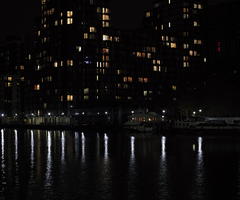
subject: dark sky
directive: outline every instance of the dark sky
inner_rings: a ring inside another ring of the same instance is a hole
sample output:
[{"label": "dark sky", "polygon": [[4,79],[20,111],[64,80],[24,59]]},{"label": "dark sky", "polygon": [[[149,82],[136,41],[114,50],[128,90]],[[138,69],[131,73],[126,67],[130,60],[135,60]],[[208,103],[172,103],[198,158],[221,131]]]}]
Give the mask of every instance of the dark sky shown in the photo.
[{"label": "dark sky", "polygon": [[[1,26],[0,35],[0,41],[7,35],[22,35],[28,33],[30,33],[34,23],[34,17],[38,15],[40,10],[39,5],[40,0],[5,0],[1,2],[0,11],[0,22]],[[145,9],[150,8],[155,0],[112,0],[111,6],[112,8],[114,26],[120,28],[133,28],[138,26],[141,22],[141,18],[143,17]],[[218,2],[222,1],[226,1],[228,0],[208,0],[212,2],[216,1]]]}]

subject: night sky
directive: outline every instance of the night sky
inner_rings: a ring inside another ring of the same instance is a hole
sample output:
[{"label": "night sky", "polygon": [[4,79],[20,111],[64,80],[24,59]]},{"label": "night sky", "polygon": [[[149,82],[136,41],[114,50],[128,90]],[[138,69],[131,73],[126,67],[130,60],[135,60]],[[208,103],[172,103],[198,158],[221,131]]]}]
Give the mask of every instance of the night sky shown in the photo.
[{"label": "night sky", "polygon": [[[17,0],[8,0],[1,3],[0,12],[0,21],[1,27],[0,36],[0,40],[4,39],[6,35],[15,35],[19,36],[25,34],[30,33],[33,26],[35,17],[39,15],[40,11],[40,0],[23,0],[25,1]],[[111,6],[112,12],[112,16],[114,27],[121,28],[126,28],[126,29],[138,27],[141,23],[141,20],[144,15],[144,10],[152,7],[152,3],[156,0],[112,0]],[[228,0],[208,0],[211,2],[215,2],[226,1]]]}]

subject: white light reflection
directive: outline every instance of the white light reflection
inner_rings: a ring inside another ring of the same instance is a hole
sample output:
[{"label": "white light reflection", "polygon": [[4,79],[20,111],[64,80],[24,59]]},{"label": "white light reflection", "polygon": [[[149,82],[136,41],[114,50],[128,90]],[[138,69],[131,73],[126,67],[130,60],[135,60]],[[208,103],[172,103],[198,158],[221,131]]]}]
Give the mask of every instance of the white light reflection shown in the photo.
[{"label": "white light reflection", "polygon": [[160,190],[159,191],[159,199],[169,199],[168,181],[168,171],[166,155],[166,138],[167,137],[163,136],[161,138],[161,156],[160,158],[159,181],[158,180]]},{"label": "white light reflection", "polygon": [[109,139],[106,133],[104,135],[104,159],[107,160],[108,158],[108,141]]},{"label": "white light reflection", "polygon": [[135,137],[132,136],[131,139],[131,160],[132,162],[135,158]]},{"label": "white light reflection", "polygon": [[52,143],[51,132],[48,131],[47,134],[47,163],[46,178],[46,185],[49,186],[51,185],[51,175],[52,159],[51,151]]},{"label": "white light reflection", "polygon": [[100,140],[99,133],[97,133],[97,158],[101,157],[100,156]]},{"label": "white light reflection", "polygon": [[85,136],[83,132],[81,134],[81,140],[82,154],[82,162],[85,162]]},{"label": "white light reflection", "polygon": [[30,165],[31,169],[30,178],[30,183],[34,183],[34,144],[35,146],[34,141],[34,133],[32,129],[30,132],[30,152],[31,150],[30,155]]},{"label": "white light reflection", "polygon": [[[135,147],[135,143],[136,141],[134,136],[132,136],[129,138],[130,146],[130,153],[129,151],[130,155],[129,164],[128,175],[129,173],[128,178],[128,184],[127,188],[128,187],[130,191],[136,191],[136,182],[137,178],[136,163],[135,152],[136,154],[135,149],[136,151]],[[136,195],[134,192],[132,198],[136,199],[138,198],[134,195]]]},{"label": "white light reflection", "polygon": [[4,191],[4,187],[2,186],[6,185],[6,178],[5,174],[6,176],[5,167],[5,134],[3,129],[1,129],[1,171],[2,169],[1,183],[0,192]]},{"label": "white light reflection", "polygon": [[198,153],[202,154],[202,137],[198,137]]},{"label": "white light reflection", "polygon": [[61,132],[61,160],[63,164],[65,161],[65,132]]},{"label": "white light reflection", "polygon": [[193,186],[193,190],[192,195],[193,199],[195,199],[200,196],[203,199],[205,199],[206,192],[205,181],[204,165],[203,152],[203,139],[202,137],[198,137],[197,155],[197,160],[195,170],[194,182]]},{"label": "white light reflection", "polygon": [[75,145],[75,153],[77,159],[79,155],[79,133],[77,132],[74,133]]},{"label": "white light reflection", "polygon": [[34,134],[32,130],[31,131],[30,135],[31,137],[31,166],[33,169],[34,165]]},{"label": "white light reflection", "polygon": [[166,153],[166,137],[164,136],[162,136],[161,141],[161,147],[162,153],[161,151],[162,155],[162,159],[163,157],[165,160]]},{"label": "white light reflection", "polygon": [[15,151],[15,159],[17,163],[18,157],[18,134],[17,130],[14,130],[14,137]]},{"label": "white light reflection", "polygon": [[5,167],[5,136],[4,131],[5,130],[1,129],[1,159],[2,163],[1,163],[3,171],[4,173]]}]

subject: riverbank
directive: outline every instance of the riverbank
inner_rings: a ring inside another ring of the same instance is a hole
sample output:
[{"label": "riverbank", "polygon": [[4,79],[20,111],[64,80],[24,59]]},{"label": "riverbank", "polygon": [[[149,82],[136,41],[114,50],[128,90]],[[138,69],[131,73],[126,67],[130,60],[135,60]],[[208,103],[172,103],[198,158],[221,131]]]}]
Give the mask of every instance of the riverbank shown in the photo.
[{"label": "riverbank", "polygon": [[78,131],[87,132],[91,131],[102,132],[121,133],[138,135],[142,134],[146,135],[153,134],[174,135],[215,135],[213,136],[220,135],[239,135],[240,137],[240,130],[238,129],[231,129],[233,130],[225,129],[203,129],[183,128],[159,127],[156,131],[148,133],[142,133],[135,131],[126,131],[123,127],[103,124],[104,125],[80,125],[76,126],[70,125],[36,125],[16,124],[0,124],[0,128],[9,129],[20,129],[24,130],[28,129],[35,130],[45,130],[74,131]]}]

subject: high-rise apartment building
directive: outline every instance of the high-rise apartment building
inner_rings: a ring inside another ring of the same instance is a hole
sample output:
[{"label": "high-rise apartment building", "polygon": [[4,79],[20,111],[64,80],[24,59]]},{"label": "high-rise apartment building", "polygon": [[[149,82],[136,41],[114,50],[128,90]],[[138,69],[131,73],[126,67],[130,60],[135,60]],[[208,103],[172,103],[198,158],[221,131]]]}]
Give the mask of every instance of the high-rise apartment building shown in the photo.
[{"label": "high-rise apartment building", "polygon": [[175,80],[177,83],[177,89],[181,95],[178,97],[194,96],[194,93],[201,93],[199,92],[204,86],[204,77],[203,75],[206,68],[207,58],[205,35],[205,18],[206,2],[203,0],[164,0],[162,1],[155,1],[154,8],[146,12],[144,23],[146,28],[152,29],[156,42],[161,50],[161,54],[168,71],[168,76],[167,81]]},{"label": "high-rise apartment building", "polygon": [[0,114],[3,116],[16,116],[24,113],[24,104],[26,84],[25,79],[26,81],[26,63],[27,55],[25,50],[23,41],[21,39],[14,37],[8,37],[5,43],[1,44],[0,49]]},{"label": "high-rise apartment building", "polygon": [[33,112],[45,114],[51,112],[58,114],[61,112],[69,113],[83,107],[90,107],[111,101],[113,96],[111,87],[113,87],[109,81],[112,73],[110,69],[113,65],[111,60],[112,48],[114,44],[119,42],[119,37],[112,33],[111,29],[111,19],[110,10],[108,7],[108,2],[104,0],[90,0],[76,1],[70,0],[66,1],[62,0],[42,0],[41,24],[37,31],[37,35],[35,53],[36,57],[35,74],[34,83],[32,87],[34,91],[35,107]]}]

